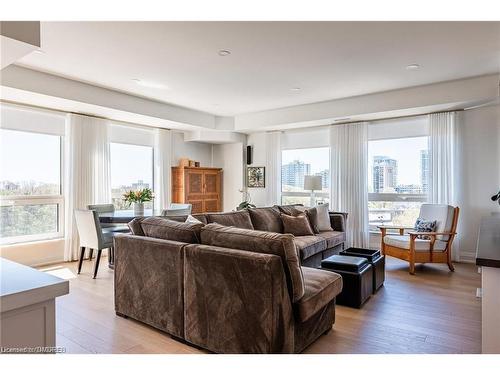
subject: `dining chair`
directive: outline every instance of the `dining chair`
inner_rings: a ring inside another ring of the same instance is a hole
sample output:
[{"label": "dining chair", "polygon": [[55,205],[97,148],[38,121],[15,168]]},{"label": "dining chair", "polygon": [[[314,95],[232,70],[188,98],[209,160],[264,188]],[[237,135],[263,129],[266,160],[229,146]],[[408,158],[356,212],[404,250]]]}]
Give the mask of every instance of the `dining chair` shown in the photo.
[{"label": "dining chair", "polygon": [[[451,260],[452,244],[456,234],[459,212],[459,208],[447,205],[439,204],[422,204],[419,215],[419,218],[429,221],[436,221],[436,231],[430,232],[404,231],[412,228],[393,226],[377,226],[381,231],[381,250],[383,254],[392,256],[409,262],[409,273],[413,275],[415,272],[415,263],[446,263],[451,271],[455,271]],[[391,234],[386,231],[390,229],[395,229],[399,230],[399,234]]]},{"label": "dining chair", "polygon": [[98,213],[94,210],[75,210],[75,218],[80,241],[80,255],[78,267],[78,274],[80,274],[81,270],[86,248],[89,248],[89,260],[92,260],[92,254],[95,249],[97,252],[93,277],[95,279],[97,275],[101,254],[103,249],[109,249],[110,253],[112,252],[113,244],[113,232],[103,232],[99,220]]},{"label": "dining chair", "polygon": [[[86,209],[95,211],[99,214],[106,213],[115,213],[115,206],[112,204],[89,204]],[[115,232],[126,233],[130,231],[128,226],[124,225],[109,223],[101,223],[101,227],[103,230],[103,232]]]},{"label": "dining chair", "polygon": [[163,209],[162,212],[161,216],[175,216],[186,215],[190,215],[192,211],[192,204],[171,203],[167,209]]}]

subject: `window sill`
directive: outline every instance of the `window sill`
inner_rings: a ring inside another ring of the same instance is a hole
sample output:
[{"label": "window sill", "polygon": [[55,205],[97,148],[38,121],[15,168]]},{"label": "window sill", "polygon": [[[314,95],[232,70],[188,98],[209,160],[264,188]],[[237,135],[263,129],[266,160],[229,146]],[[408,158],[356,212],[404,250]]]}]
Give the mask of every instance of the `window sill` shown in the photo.
[{"label": "window sill", "polygon": [[64,236],[59,236],[39,238],[37,239],[31,239],[21,240],[23,239],[8,241],[4,242],[0,241],[0,246],[5,247],[10,247],[14,246],[27,245],[36,244],[44,242],[54,242],[62,240],[64,240]]}]

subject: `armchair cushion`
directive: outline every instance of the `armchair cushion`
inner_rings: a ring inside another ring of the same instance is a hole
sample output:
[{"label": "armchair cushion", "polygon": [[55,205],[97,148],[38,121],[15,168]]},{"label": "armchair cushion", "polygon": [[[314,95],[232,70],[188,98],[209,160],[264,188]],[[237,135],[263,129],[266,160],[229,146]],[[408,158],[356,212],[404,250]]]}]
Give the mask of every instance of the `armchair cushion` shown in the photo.
[{"label": "armchair cushion", "polygon": [[[419,218],[426,220],[432,221],[436,220],[436,225],[435,232],[450,232],[452,228],[454,212],[454,207],[448,205],[440,204],[422,204],[420,211]],[[441,235],[436,237],[437,240],[447,241],[449,238],[449,236]]]},{"label": "armchair cushion", "polygon": [[342,291],[342,277],[338,274],[333,272],[317,269],[305,267],[302,267],[302,271],[304,276],[305,290],[304,295],[299,301],[294,304],[294,310],[297,317],[300,322],[305,322],[325,306],[334,300],[334,298]]},{"label": "armchair cushion", "polygon": [[[410,235],[386,235],[384,238],[384,243],[387,245],[409,250],[410,248]],[[429,251],[431,241],[425,239],[415,238],[415,251]],[[444,251],[446,248],[446,241],[436,240],[434,244],[433,251]]]}]

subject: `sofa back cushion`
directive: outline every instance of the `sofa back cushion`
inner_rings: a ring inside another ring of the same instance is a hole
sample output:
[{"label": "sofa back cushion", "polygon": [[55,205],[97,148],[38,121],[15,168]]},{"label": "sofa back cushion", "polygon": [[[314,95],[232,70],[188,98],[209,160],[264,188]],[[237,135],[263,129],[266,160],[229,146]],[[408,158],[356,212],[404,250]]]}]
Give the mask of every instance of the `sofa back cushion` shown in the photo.
[{"label": "sofa back cushion", "polygon": [[210,213],[206,215],[207,217],[208,223],[215,223],[226,226],[231,226],[244,229],[254,229],[249,213],[246,209],[241,211],[230,212],[222,213]]},{"label": "sofa back cushion", "polygon": [[[177,215],[173,216],[161,216],[164,218],[175,221],[180,222],[186,222],[187,219],[189,215]],[[207,219],[205,214],[192,214],[191,216],[200,221],[204,224],[208,224]]]},{"label": "sofa back cushion", "polygon": [[295,236],[310,236],[314,235],[313,230],[309,222],[309,220],[305,213],[300,215],[294,216],[283,214],[281,214],[281,218],[283,223],[283,227],[284,233],[289,233]]},{"label": "sofa back cushion", "polygon": [[279,233],[283,233],[283,225],[280,216],[280,212],[278,208],[274,207],[264,207],[262,208],[252,208],[248,209],[254,229],[257,230],[271,232]]},{"label": "sofa back cushion", "polygon": [[287,215],[296,216],[305,212],[306,208],[306,207],[301,204],[296,204],[292,205],[283,205],[277,206],[279,205],[273,206],[276,208],[282,213],[286,214]]},{"label": "sofa back cushion", "polygon": [[145,236],[150,237],[187,243],[200,243],[200,232],[204,224],[196,223],[185,223],[172,220],[162,217],[148,217],[141,220],[140,225]]},{"label": "sofa back cushion", "polygon": [[304,294],[304,281],[295,244],[292,235],[266,232],[229,227],[216,224],[209,224],[202,228],[201,235],[201,243],[207,245],[251,251],[253,252],[271,254],[280,256],[284,267],[289,292],[292,302],[298,301]]}]

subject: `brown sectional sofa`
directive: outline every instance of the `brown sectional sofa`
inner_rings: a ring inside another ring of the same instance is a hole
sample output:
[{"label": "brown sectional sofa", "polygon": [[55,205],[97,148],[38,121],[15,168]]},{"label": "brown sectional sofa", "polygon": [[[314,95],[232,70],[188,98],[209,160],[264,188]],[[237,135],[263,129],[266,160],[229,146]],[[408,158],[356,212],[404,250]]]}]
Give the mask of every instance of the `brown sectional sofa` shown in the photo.
[{"label": "brown sectional sofa", "polygon": [[[115,308],[118,315],[134,318],[195,345],[217,353],[299,353],[332,327],[335,320],[335,298],[342,289],[342,279],[337,273],[301,266],[301,261],[324,256],[342,245],[327,235],[318,236],[323,244],[306,251],[313,239],[300,239],[305,242],[299,246],[298,238],[288,234],[255,230],[255,226],[279,229],[279,224],[271,220],[276,217],[274,209],[256,213],[267,219],[255,221],[255,210],[248,223],[249,212],[239,213],[195,215],[205,226],[194,224],[190,227],[199,239],[191,243],[174,241],[175,235],[164,236],[165,231],[184,231],[169,220],[149,218],[147,223],[134,222],[136,235],[123,234],[115,236]],[[333,229],[343,229],[345,217],[331,214]],[[183,222],[185,217],[168,217]],[[162,220],[169,225],[161,231]],[[180,239],[189,238],[182,232]],[[163,237],[159,239],[146,234]]]}]

